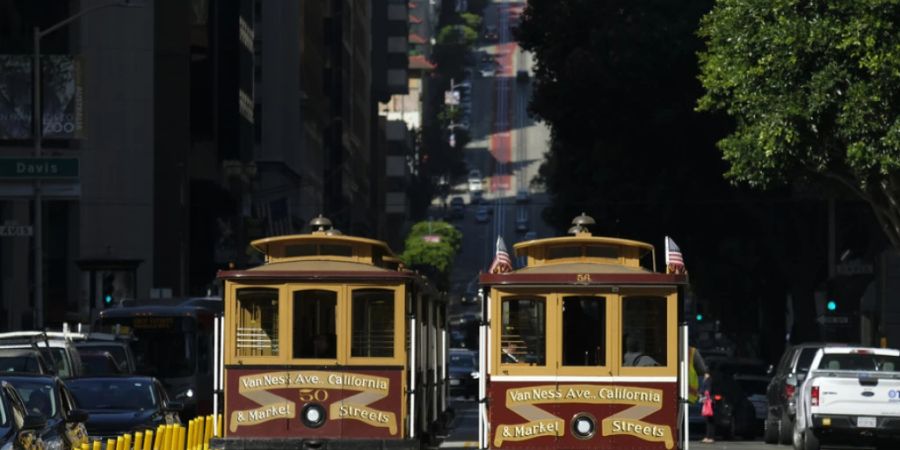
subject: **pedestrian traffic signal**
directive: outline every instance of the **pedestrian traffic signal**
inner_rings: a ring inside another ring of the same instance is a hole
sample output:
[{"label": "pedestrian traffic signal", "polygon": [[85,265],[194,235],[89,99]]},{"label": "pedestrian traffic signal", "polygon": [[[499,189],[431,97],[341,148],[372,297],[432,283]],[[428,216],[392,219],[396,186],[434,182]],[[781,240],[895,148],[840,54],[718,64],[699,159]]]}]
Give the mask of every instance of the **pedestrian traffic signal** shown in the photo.
[{"label": "pedestrian traffic signal", "polygon": [[105,273],[102,278],[102,296],[104,307],[108,307],[113,305],[114,299],[114,280],[115,276],[111,273]]},{"label": "pedestrian traffic signal", "polygon": [[835,301],[833,300],[829,300],[826,305],[827,310],[830,311],[835,311],[837,307],[837,305]]},{"label": "pedestrian traffic signal", "polygon": [[696,316],[696,320],[699,322],[703,320],[703,315],[699,313]]}]

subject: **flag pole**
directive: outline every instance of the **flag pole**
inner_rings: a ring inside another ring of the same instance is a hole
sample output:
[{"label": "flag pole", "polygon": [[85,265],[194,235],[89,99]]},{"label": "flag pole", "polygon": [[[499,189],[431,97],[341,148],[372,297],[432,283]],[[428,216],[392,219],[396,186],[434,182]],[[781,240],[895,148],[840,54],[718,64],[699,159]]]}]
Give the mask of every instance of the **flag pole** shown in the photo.
[{"label": "flag pole", "polygon": [[665,273],[669,273],[669,238],[666,234],[666,236],[664,236],[664,257],[665,269]]}]

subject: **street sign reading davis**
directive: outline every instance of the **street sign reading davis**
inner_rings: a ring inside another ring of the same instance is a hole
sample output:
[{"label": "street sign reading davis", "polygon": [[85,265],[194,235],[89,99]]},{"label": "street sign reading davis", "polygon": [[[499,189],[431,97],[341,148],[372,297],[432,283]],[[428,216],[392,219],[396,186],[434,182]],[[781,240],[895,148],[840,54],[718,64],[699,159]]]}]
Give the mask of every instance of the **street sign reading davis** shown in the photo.
[{"label": "street sign reading davis", "polygon": [[79,175],[79,160],[76,158],[0,158],[0,178],[33,179],[56,179],[77,178]]}]

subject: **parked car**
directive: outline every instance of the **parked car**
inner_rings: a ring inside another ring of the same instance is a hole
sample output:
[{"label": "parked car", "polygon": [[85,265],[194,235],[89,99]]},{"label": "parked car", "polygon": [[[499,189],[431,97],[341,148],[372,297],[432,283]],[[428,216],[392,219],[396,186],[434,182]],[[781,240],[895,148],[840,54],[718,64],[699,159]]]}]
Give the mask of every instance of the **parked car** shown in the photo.
[{"label": "parked car", "polygon": [[145,376],[110,376],[106,377],[88,377],[69,380],[67,384],[78,405],[87,411],[90,415],[86,425],[91,437],[104,440],[131,431],[145,429],[154,429],[160,425],[180,423],[179,413],[183,408],[183,403],[171,401],[162,385],[156,378]]},{"label": "parked car", "polygon": [[36,349],[26,348],[13,348],[11,349],[0,349],[0,373],[17,372],[22,373],[45,374],[52,374],[53,371],[49,363],[45,360],[42,352]]},{"label": "parked car", "polygon": [[519,189],[516,194],[515,201],[517,203],[521,204],[528,203],[530,199],[529,198],[529,193],[527,189]]},{"label": "parked car", "polygon": [[41,430],[45,428],[47,420],[36,414],[29,414],[23,401],[13,386],[5,381],[0,381],[0,447],[4,450],[22,450],[36,448],[40,449],[45,447],[40,436]]},{"label": "parked car", "polygon": [[767,416],[768,410],[768,403],[766,397],[766,390],[771,378],[764,375],[742,374],[735,374],[734,379],[738,384],[744,395],[751,403],[755,412],[754,421],[754,435],[760,435],[764,429],[764,422]]},{"label": "parked car", "polygon": [[450,218],[453,219],[459,218],[463,218],[465,205],[463,198],[458,196],[451,198],[450,204]]},{"label": "parked car", "polygon": [[16,390],[23,400],[28,413],[42,416],[46,421],[46,426],[39,432],[47,450],[58,450],[74,448],[81,448],[82,443],[88,443],[88,435],[85,425],[89,416],[87,412],[78,408],[76,402],[66,386],[58,377],[50,375],[11,375],[0,377],[2,381],[10,383]]},{"label": "parked car", "polygon": [[518,209],[515,224],[515,228],[517,232],[524,232],[528,231],[529,227],[529,220],[528,213],[526,209]]},{"label": "parked car", "polygon": [[477,223],[485,223],[489,221],[489,215],[486,207],[480,206],[476,211],[475,215],[475,219]]},{"label": "parked car", "polygon": [[65,333],[37,331],[21,331],[0,334],[0,349],[24,349],[37,348],[41,350],[45,360],[49,363],[55,374],[63,378],[80,376],[82,371],[80,357],[71,338]]},{"label": "parked car", "polygon": [[[712,396],[716,431],[723,439],[731,439],[740,437],[749,438],[756,436],[759,430],[757,424],[754,404],[750,401],[738,382],[732,377],[719,377],[713,374],[712,378],[710,395]],[[701,408],[699,403],[689,404],[689,421],[692,429],[696,430],[704,427],[705,419],[701,414]]]},{"label": "parked car", "polygon": [[83,339],[74,338],[76,348],[80,353],[87,352],[108,352],[116,361],[119,367],[120,373],[134,373],[136,365],[134,356],[127,340],[111,334],[101,333],[92,333],[84,335]]},{"label": "parked car", "polygon": [[481,171],[474,169],[469,172],[468,179],[468,188],[470,192],[483,192],[483,181]]},{"label": "parked car", "polygon": [[485,25],[483,31],[482,35],[484,40],[491,41],[499,40],[499,36],[497,28],[495,25]]},{"label": "parked car", "polygon": [[480,66],[479,72],[482,77],[493,77],[496,73],[496,68],[495,64],[491,63],[485,63]]},{"label": "parked car", "polygon": [[803,382],[811,364],[818,350],[827,346],[843,346],[843,344],[807,343],[793,346],[786,349],[777,365],[773,367],[771,380],[767,388],[767,398],[768,412],[764,425],[764,439],[766,443],[774,444],[779,442],[786,445],[792,444],[795,412],[795,394],[799,384]]},{"label": "parked car", "polygon": [[85,375],[86,376],[116,375],[124,373],[115,358],[108,351],[97,351],[93,352],[81,351],[81,357]]},{"label": "parked car", "polygon": [[463,349],[451,348],[449,355],[449,379],[451,395],[460,395],[466,398],[474,398],[477,392],[479,375],[477,361],[477,355],[474,351]]},{"label": "parked car", "polygon": [[517,82],[523,83],[527,83],[528,82],[530,78],[529,73],[527,70],[518,70],[516,73],[516,78]]},{"label": "parked car", "polygon": [[796,395],[796,415],[792,438],[795,449],[818,450],[821,445],[860,446],[897,449],[900,445],[900,350],[864,347],[823,347],[817,351],[806,378]]}]

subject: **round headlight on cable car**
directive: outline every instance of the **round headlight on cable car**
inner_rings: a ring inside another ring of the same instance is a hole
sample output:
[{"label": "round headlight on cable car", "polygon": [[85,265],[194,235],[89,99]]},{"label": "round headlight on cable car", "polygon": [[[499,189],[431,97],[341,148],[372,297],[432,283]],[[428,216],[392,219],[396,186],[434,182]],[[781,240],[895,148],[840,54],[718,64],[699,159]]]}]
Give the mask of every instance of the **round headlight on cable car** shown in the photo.
[{"label": "round headlight on cable car", "polygon": [[307,404],[303,409],[301,413],[301,421],[308,427],[313,428],[317,428],[323,425],[326,420],[326,412],[325,408],[317,404]]},{"label": "round headlight on cable car", "polygon": [[588,439],[594,436],[596,432],[596,419],[591,415],[587,413],[579,413],[572,419],[571,423],[572,431],[575,437],[579,439]]}]

